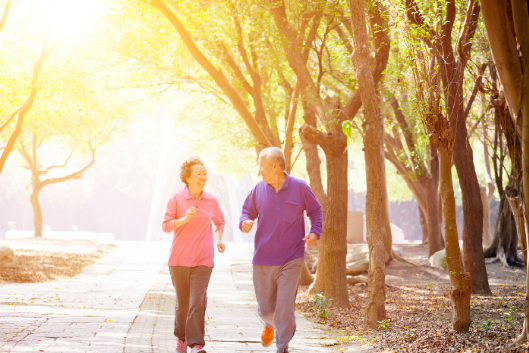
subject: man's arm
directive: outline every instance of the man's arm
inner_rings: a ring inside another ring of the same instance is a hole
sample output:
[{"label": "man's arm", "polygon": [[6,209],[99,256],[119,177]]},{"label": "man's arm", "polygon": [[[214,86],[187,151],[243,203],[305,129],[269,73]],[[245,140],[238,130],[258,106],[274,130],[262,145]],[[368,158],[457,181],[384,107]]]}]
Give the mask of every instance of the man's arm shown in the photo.
[{"label": "man's arm", "polygon": [[310,233],[317,235],[317,239],[320,239],[322,230],[323,220],[323,215],[321,207],[316,197],[308,185],[305,184],[304,193],[305,210],[306,210],[308,218],[310,219],[311,224],[311,228]]},{"label": "man's arm", "polygon": [[246,199],[243,205],[241,214],[239,222],[239,229],[247,234],[253,226],[255,219],[259,216],[255,204],[255,187],[249,194]]}]

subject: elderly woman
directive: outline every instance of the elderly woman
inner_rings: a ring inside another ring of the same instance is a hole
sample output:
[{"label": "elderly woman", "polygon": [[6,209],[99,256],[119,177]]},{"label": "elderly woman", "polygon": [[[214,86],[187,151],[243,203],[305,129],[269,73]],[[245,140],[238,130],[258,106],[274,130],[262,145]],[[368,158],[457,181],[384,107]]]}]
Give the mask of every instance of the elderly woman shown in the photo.
[{"label": "elderly woman", "polygon": [[225,246],[222,242],[223,228],[225,223],[223,214],[215,197],[204,190],[207,179],[207,171],[201,159],[197,157],[193,157],[186,160],[181,167],[180,179],[186,184],[183,190],[174,193],[170,197],[162,226],[164,232],[174,232],[168,263],[172,280],[176,293],[175,322],[174,331],[177,341],[176,353],[187,353],[187,346],[192,348],[191,353],[204,353],[205,315],[207,300],[207,289],[214,264],[212,221],[215,228],[217,247],[220,253],[224,252]]}]

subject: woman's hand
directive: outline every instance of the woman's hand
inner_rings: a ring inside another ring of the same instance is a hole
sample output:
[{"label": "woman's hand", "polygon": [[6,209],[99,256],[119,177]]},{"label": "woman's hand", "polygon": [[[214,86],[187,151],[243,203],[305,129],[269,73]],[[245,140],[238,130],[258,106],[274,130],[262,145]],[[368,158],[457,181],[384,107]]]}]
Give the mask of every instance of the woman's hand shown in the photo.
[{"label": "woman's hand", "polygon": [[197,212],[197,209],[194,207],[190,207],[186,212],[186,217],[185,215],[186,220],[189,220],[195,216],[196,216]]},{"label": "woman's hand", "polygon": [[225,250],[225,244],[224,244],[221,242],[217,242],[217,248],[219,253],[223,253]]}]

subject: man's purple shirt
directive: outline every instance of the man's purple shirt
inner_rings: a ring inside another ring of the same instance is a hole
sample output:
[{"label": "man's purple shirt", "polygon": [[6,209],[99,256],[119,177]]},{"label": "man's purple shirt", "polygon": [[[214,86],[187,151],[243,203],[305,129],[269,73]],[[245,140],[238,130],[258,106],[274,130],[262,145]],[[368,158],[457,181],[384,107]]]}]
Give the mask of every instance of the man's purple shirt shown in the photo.
[{"label": "man's purple shirt", "polygon": [[321,207],[310,187],[303,181],[285,173],[286,179],[280,190],[276,192],[273,187],[262,181],[257,184],[248,195],[243,206],[238,228],[242,229],[242,223],[247,220],[254,220],[259,217],[254,243],[255,245],[253,263],[259,265],[278,266],[297,258],[304,257],[305,249],[305,243],[302,239],[306,236],[303,215],[304,210],[311,222],[311,233],[315,233],[319,239],[321,234],[323,217]]}]

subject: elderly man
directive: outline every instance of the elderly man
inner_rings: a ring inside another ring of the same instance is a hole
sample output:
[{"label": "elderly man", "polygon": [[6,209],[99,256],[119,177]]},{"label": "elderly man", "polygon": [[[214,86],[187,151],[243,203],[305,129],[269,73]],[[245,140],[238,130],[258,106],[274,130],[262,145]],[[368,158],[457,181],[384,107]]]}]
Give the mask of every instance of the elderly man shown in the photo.
[{"label": "elderly man", "polygon": [[[253,279],[259,314],[265,324],[261,337],[261,344],[266,347],[271,345],[276,330],[276,344],[278,353],[288,353],[288,345],[296,330],[295,315],[295,300],[304,260],[305,244],[314,247],[321,234],[323,216],[321,207],[309,186],[303,181],[285,173],[285,160],[282,150],[276,147],[263,149],[259,157],[259,166],[263,181],[258,183],[246,198],[238,227],[247,234],[252,228],[256,218],[259,218],[255,239],[255,247],[253,261]],[[305,236],[303,214],[305,210],[311,222],[311,232]]]}]

